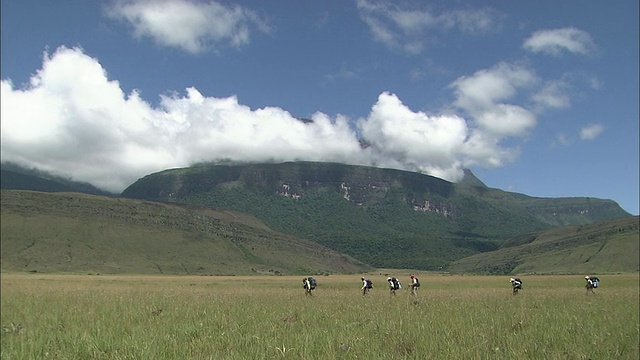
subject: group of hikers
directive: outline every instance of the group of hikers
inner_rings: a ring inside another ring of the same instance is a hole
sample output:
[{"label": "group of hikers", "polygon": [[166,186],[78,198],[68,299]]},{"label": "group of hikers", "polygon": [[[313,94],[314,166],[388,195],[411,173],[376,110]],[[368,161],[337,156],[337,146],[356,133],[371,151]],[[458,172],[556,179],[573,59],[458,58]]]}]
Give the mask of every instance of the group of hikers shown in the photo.
[{"label": "group of hikers", "polygon": [[[312,291],[316,288],[317,282],[315,278],[311,277],[306,277],[302,279],[303,287],[307,296],[312,295]],[[396,295],[396,291],[401,289],[402,287],[400,280],[395,277],[388,277],[387,281],[389,285],[390,293],[395,296]],[[373,282],[369,279],[361,276],[361,280],[363,284],[361,288],[362,294],[364,296],[368,294],[373,287]],[[420,286],[420,283],[418,279],[414,274],[410,274],[410,283],[411,295],[417,295],[417,291]]]},{"label": "group of hikers", "polygon": [[[585,286],[587,291],[587,293],[593,293],[593,290],[598,287],[600,281],[598,277],[586,275],[585,278],[586,282]],[[512,285],[513,293],[513,295],[515,295],[520,291],[518,290],[522,290],[522,280],[518,278],[511,278],[510,281]]]},{"label": "group of hikers", "polygon": [[[312,277],[305,277],[303,280],[303,287],[307,296],[311,296],[313,291],[317,285],[316,279]],[[402,287],[400,280],[395,277],[388,277],[387,280],[391,295],[396,296],[396,291],[401,289]],[[587,293],[593,293],[593,289],[597,288],[599,284],[599,278],[594,276],[589,276],[585,276]],[[373,282],[369,279],[361,276],[362,285],[361,290],[363,296],[367,295],[373,287]],[[510,282],[512,286],[513,295],[517,295],[519,291],[523,289],[523,281],[519,278],[510,278]],[[418,278],[414,274],[410,274],[410,283],[411,295],[415,296],[420,285]]]},{"label": "group of hikers", "polygon": [[[395,296],[396,295],[396,291],[401,289],[402,287],[401,283],[399,279],[395,277],[388,277],[387,282],[389,286],[390,293]],[[411,295],[415,296],[419,287],[420,287],[420,283],[418,279],[414,274],[410,274],[410,283]],[[371,280],[361,276],[361,280],[363,283],[361,290],[363,296],[366,295],[373,286],[373,284]]]}]

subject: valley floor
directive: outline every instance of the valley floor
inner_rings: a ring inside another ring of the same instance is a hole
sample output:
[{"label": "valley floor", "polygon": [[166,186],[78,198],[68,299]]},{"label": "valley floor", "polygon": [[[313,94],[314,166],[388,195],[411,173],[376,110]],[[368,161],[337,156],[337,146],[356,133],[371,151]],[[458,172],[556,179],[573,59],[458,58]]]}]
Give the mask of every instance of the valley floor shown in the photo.
[{"label": "valley floor", "polygon": [[355,358],[380,359],[405,358],[428,359],[561,359],[637,359],[639,350],[639,274],[602,275],[600,288],[593,294],[586,294],[583,276],[521,276],[525,289],[513,297],[508,276],[454,276],[417,273],[422,285],[417,296],[409,295],[407,272],[387,273],[399,278],[405,286],[394,296],[387,290],[386,271],[366,274],[375,284],[368,296],[360,295],[360,274],[317,276],[318,285],[312,296],[304,296],[301,276],[238,276],[58,275],[2,273],[1,281],[2,358],[30,359],[57,358],[269,359],[290,358],[300,359]]}]

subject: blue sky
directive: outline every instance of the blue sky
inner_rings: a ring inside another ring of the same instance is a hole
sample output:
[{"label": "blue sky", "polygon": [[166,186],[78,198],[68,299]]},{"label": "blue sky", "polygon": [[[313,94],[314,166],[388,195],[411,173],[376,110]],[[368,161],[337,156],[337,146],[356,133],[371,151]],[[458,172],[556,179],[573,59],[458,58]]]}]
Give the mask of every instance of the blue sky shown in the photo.
[{"label": "blue sky", "polygon": [[638,1],[621,1],[613,5],[595,1],[304,1],[84,1],[2,0],[1,16],[2,140],[1,159],[90,183],[117,193],[142,176],[168,168],[219,160],[256,161],[331,161],[418,171],[456,182],[468,167],[490,187],[542,197],[580,196],[613,199],[631,214],[639,214]]}]

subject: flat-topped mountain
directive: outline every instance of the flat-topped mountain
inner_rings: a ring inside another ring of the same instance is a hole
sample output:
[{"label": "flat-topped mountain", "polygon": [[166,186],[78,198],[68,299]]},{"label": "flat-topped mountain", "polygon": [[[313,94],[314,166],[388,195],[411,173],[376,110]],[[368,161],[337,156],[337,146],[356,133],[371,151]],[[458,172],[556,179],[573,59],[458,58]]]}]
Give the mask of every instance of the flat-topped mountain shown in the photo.
[{"label": "flat-topped mountain", "polygon": [[216,209],[240,211],[255,216],[274,230],[311,240],[377,267],[440,269],[454,261],[477,253],[496,250],[512,237],[568,225],[583,225],[605,220],[631,216],[613,201],[593,198],[540,198],[489,188],[469,172],[464,180],[456,184],[437,178],[412,172],[330,163],[292,162],[279,164],[204,165],[164,171],[146,176],[128,187],[120,196],[156,201],[197,205]]}]

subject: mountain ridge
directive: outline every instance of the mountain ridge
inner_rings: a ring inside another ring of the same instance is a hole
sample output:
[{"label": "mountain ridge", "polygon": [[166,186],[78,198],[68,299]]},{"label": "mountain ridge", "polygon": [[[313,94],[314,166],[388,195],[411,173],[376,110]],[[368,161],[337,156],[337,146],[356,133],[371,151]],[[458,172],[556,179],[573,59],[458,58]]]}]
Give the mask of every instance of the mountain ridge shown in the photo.
[{"label": "mountain ridge", "polygon": [[[143,177],[129,186],[121,196],[186,206],[193,206],[228,211],[238,211],[261,219],[266,227],[325,246],[376,267],[431,269],[445,268],[456,261],[475,254],[499,250],[514,237],[568,225],[583,225],[614,218],[631,216],[611,200],[588,198],[541,198],[489,188],[467,169],[464,178],[456,184],[437,178],[408,171],[331,163],[301,162],[263,164],[228,163],[224,164],[203,164],[181,169],[169,169]],[[44,173],[23,171],[28,176],[25,184],[7,181],[6,170],[15,170],[2,164],[2,189],[13,187],[22,188],[31,186],[48,192],[65,191],[87,192],[87,185],[49,176],[39,177]],[[50,179],[63,184],[62,188],[50,188]]]},{"label": "mountain ridge", "polygon": [[613,201],[593,198],[538,198],[479,185],[455,184],[431,176],[406,171],[330,163],[304,162],[288,162],[276,164],[244,164],[224,165],[204,164],[187,168],[166,170],[143,177],[124,190],[121,196],[156,201],[176,202],[246,212],[261,219],[274,229],[312,240],[377,267],[409,267],[429,270],[447,266],[451,262],[476,253],[497,249],[503,242],[514,236],[559,226],[587,224],[613,218],[630,216]]}]

